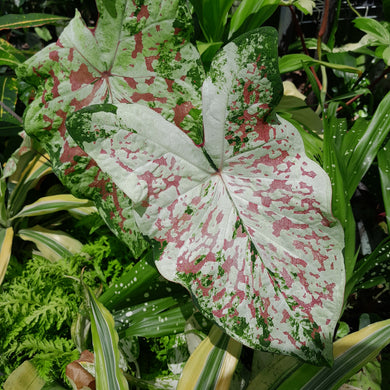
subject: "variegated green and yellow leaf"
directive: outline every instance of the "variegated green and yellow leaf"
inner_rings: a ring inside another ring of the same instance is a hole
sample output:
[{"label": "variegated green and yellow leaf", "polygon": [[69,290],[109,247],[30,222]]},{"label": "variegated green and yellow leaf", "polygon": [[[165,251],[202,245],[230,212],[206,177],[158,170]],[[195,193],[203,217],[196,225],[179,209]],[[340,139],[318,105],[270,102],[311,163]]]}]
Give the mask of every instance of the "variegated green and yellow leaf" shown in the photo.
[{"label": "variegated green and yellow leaf", "polygon": [[1,38],[0,39],[0,65],[3,65],[11,67],[11,68],[15,68],[21,64],[25,59],[24,55],[10,44],[10,43],[5,40]]},{"label": "variegated green and yellow leaf", "polygon": [[9,262],[11,254],[12,244],[13,240],[14,232],[12,227],[4,228],[0,227],[0,285],[2,284]]},{"label": "variegated green and yellow leaf", "polygon": [[74,208],[68,210],[69,212],[74,218],[79,219],[80,219],[84,217],[98,212],[96,207],[95,206],[83,207],[84,206],[80,207]]},{"label": "variegated green and yellow leaf", "polygon": [[39,199],[33,203],[24,207],[19,213],[15,215],[12,219],[35,216],[44,215],[60,211],[72,209],[80,207],[88,207],[94,205],[91,201],[84,199],[79,199],[70,194],[63,194],[57,195],[43,197]]},{"label": "variegated green and yellow leaf", "polygon": [[90,307],[90,314],[92,338],[95,360],[96,390],[127,390],[128,386],[127,382],[119,366],[120,356],[118,345],[118,336],[114,324],[114,320],[110,312],[105,308],[103,304],[98,301],[92,291],[84,284]]},{"label": "variegated green and yellow leaf", "polygon": [[33,242],[41,253],[42,256],[52,261],[55,261],[61,258],[72,256],[72,255],[81,251],[82,243],[64,232],[60,231],[49,230],[37,225],[35,227],[18,230],[18,236],[24,240]]},{"label": "variegated green and yellow leaf", "polygon": [[16,168],[12,175],[8,179],[10,183],[15,183],[14,187],[11,193],[8,204],[9,204],[9,212],[11,217],[19,212],[22,207],[23,207],[28,191],[33,188],[42,177],[52,172],[50,164],[46,156],[34,155],[34,153],[25,153],[20,156],[20,159],[16,160]]},{"label": "variegated green and yellow leaf", "polygon": [[230,384],[240,356],[242,345],[228,336],[220,329],[214,325],[210,331],[209,336],[203,340],[191,355],[186,364],[176,390],[182,390],[225,389],[229,389]]},{"label": "variegated green and yellow leaf", "polygon": [[[390,319],[372,324],[364,328],[357,332],[350,334],[335,342],[333,347],[334,359],[333,367],[329,368],[322,368],[304,364],[278,387],[278,390],[336,390],[367,363],[377,356],[382,349],[390,343]],[[269,389],[275,388],[270,385]]]},{"label": "variegated green and yellow leaf", "polygon": [[39,376],[39,374],[35,366],[28,360],[26,360],[11,373],[8,377],[4,384],[3,390],[42,390],[45,386],[45,380]]}]

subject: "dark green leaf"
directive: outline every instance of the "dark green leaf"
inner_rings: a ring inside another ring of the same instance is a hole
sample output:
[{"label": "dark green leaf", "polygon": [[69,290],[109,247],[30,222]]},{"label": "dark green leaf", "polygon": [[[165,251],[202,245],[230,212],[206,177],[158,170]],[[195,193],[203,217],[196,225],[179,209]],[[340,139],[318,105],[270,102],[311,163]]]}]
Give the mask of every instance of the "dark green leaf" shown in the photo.
[{"label": "dark green leaf", "polygon": [[7,29],[14,29],[39,26],[47,24],[56,24],[70,19],[66,17],[58,16],[49,14],[37,13],[30,13],[28,14],[8,14],[0,17],[0,30]]},{"label": "dark green leaf", "polygon": [[349,199],[351,198],[359,183],[369,168],[386,138],[390,130],[390,93],[388,93],[380,103],[367,129],[364,134],[360,139],[353,151],[347,167],[346,176],[346,189]]}]

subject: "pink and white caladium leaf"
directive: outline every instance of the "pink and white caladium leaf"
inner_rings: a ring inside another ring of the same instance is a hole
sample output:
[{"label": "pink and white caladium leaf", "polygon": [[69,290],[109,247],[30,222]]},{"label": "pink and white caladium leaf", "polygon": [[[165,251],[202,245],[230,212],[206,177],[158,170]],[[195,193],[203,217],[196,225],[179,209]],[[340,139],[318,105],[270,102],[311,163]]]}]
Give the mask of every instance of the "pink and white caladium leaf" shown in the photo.
[{"label": "pink and white caladium leaf", "polygon": [[62,33],[57,42],[46,47],[18,68],[18,76],[36,87],[36,97],[25,112],[25,128],[29,135],[39,139],[49,152],[54,171],[76,196],[91,198],[96,202],[100,213],[111,228],[126,242],[137,256],[144,250],[145,244],[131,216],[131,201],[96,165],[74,142],[66,131],[65,120],[69,114],[91,104],[108,103],[138,103],[149,107],[174,123],[199,143],[202,138],[202,128],[196,119],[201,113],[201,97],[200,88],[204,79],[204,73],[198,53],[189,40],[192,29],[192,20],[185,0],[146,0],[141,2],[129,0],[97,1],[99,19],[96,28],[88,29],[78,12]]},{"label": "pink and white caladium leaf", "polygon": [[332,360],[332,336],[343,303],[344,269],[342,253],[343,231],[331,214],[331,184],[325,172],[305,155],[303,143],[298,131],[288,122],[269,113],[270,108],[277,103],[281,85],[276,62],[276,32],[268,27],[242,37],[226,45],[213,61],[209,75],[202,86],[204,143],[198,146],[173,123],[147,107],[137,104],[99,105],[77,112],[68,119],[67,127],[71,135],[133,202],[132,212],[141,233],[162,243],[163,252],[156,265],[163,276],[186,287],[190,291],[202,313],[221,327],[232,337],[250,347],[292,355],[317,364],[329,364]]}]

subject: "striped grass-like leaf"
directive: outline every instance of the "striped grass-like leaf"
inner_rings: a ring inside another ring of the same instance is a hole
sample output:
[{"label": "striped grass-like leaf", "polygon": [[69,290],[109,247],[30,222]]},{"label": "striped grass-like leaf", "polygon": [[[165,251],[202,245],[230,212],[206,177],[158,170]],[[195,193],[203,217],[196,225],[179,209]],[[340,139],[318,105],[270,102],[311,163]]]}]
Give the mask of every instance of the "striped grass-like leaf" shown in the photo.
[{"label": "striped grass-like leaf", "polygon": [[[0,76],[0,101],[3,103],[0,106],[0,121],[11,122],[20,125],[22,124],[16,119],[17,115],[13,112],[15,108],[15,106],[17,99],[17,95],[18,91],[17,82],[16,78],[11,77],[7,76]],[[2,53],[1,40],[0,41],[0,65],[3,65],[2,57]]]},{"label": "striped grass-like leaf", "polygon": [[39,26],[47,24],[54,24],[68,20],[70,19],[66,17],[40,13],[31,13],[27,14],[11,14],[5,15],[0,17],[0,30],[9,29],[14,29]]},{"label": "striped grass-like leaf", "polygon": [[389,232],[390,232],[390,152],[389,154],[390,148],[390,141],[388,141],[386,145],[378,151],[377,160],[378,158],[378,166],[380,175],[382,191],[383,200],[385,208],[386,215],[386,219]]},{"label": "striped grass-like leaf", "polygon": [[14,232],[12,226],[5,229],[0,227],[0,285],[2,284],[8,265],[10,258]]},{"label": "striped grass-like leaf", "polygon": [[80,251],[82,247],[81,242],[61,231],[48,230],[38,225],[27,229],[22,229],[17,233],[23,240],[32,241],[44,257],[52,261],[55,261],[61,258],[68,257]]},{"label": "striped grass-like leaf", "polygon": [[34,159],[25,161],[24,156],[22,156],[18,162],[18,166],[16,171],[10,178],[11,181],[15,181],[17,183],[11,194],[9,201],[10,214],[13,215],[20,211],[24,203],[28,191],[35,186],[38,181],[44,176],[52,172],[51,167],[46,156],[38,156]]},{"label": "striped grass-like leaf", "polygon": [[362,136],[354,149],[347,168],[346,177],[347,182],[346,189],[347,189],[349,198],[351,198],[360,181],[367,171],[372,163],[386,138],[390,130],[390,91],[380,103],[368,127],[363,136]]},{"label": "striped grass-like leaf", "polygon": [[[304,364],[296,371],[287,378],[277,389],[280,390],[333,390],[337,389],[368,362],[377,356],[382,349],[390,343],[390,319],[372,324],[335,342],[333,347],[334,357],[334,365],[330,368],[324,368],[313,366],[308,364]],[[275,388],[270,386],[269,389]]]},{"label": "striped grass-like leaf", "polygon": [[114,320],[110,312],[105,308],[103,304],[98,301],[92,291],[85,285],[84,286],[90,306],[92,339],[95,357],[96,390],[128,390],[128,384],[119,367],[120,354],[118,346],[118,336],[114,326]]},{"label": "striped grass-like leaf", "polygon": [[8,66],[12,68],[16,68],[19,65],[25,60],[24,55],[20,52],[4,39],[0,39],[0,65],[4,65]]},{"label": "striped grass-like leaf", "polygon": [[232,339],[216,326],[214,325],[210,331],[209,336],[203,340],[191,355],[185,366],[176,390],[193,390],[197,389],[201,390],[206,389],[210,390],[215,389],[228,389],[234,373],[241,352],[242,344]]},{"label": "striped grass-like leaf", "polygon": [[39,199],[33,203],[25,206],[19,213],[15,215],[12,219],[24,217],[38,216],[65,210],[81,207],[88,207],[93,205],[93,202],[85,199],[79,199],[70,194],[62,194],[60,195],[56,195],[43,197]]},{"label": "striped grass-like leaf", "polygon": [[[356,269],[354,271],[352,276],[346,285],[346,297],[348,297],[350,293],[361,288],[368,288],[367,281],[366,279],[363,283],[361,281],[365,275],[366,275],[375,267],[382,263],[389,261],[390,257],[390,237],[386,237],[375,249],[371,254],[366,256],[358,262]],[[375,279],[371,282],[375,282],[372,286],[380,284],[379,280]]]},{"label": "striped grass-like leaf", "polygon": [[337,142],[344,134],[340,134],[340,122],[336,119],[337,103],[331,103],[328,108],[326,117],[323,122],[324,123],[323,162],[324,169],[328,174],[332,183],[332,210],[334,215],[341,223],[344,229],[345,245],[344,255],[346,278],[347,282],[352,275],[355,264],[355,222],[346,185],[348,179],[344,160],[345,156],[341,151],[341,147]]}]

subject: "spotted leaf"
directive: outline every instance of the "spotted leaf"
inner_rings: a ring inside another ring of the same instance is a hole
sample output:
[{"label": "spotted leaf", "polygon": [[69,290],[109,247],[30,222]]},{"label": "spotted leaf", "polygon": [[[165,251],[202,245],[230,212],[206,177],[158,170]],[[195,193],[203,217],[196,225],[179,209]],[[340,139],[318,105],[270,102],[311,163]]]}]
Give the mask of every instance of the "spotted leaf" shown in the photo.
[{"label": "spotted leaf", "polygon": [[332,359],[332,336],[343,303],[344,273],[342,253],[343,231],[331,214],[331,184],[325,172],[305,155],[303,144],[298,131],[288,122],[269,113],[280,97],[281,82],[277,72],[276,55],[276,33],[271,29],[265,28],[230,43],[217,55],[202,88],[204,143],[198,146],[175,125],[150,108],[137,104],[102,105],[79,111],[70,117],[67,126],[71,135],[133,202],[133,216],[141,232],[161,243],[163,251],[156,265],[163,276],[185,286],[191,293],[204,314],[237,340],[250,347],[293,355],[317,364],[330,363]]},{"label": "spotted leaf", "polygon": [[191,19],[184,0],[172,0],[135,2],[130,0],[102,1],[98,0],[100,14],[96,28],[88,29],[78,12],[63,32],[56,43],[49,45],[18,68],[18,76],[36,87],[36,98],[26,110],[25,119],[25,129],[31,135],[39,139],[46,147],[50,155],[54,170],[63,182],[79,197],[93,198],[104,219],[138,255],[145,247],[129,211],[131,202],[75,143],[69,136],[64,126],[67,115],[91,104],[106,103],[138,103],[150,107],[178,126],[197,141],[202,140],[202,127],[197,126],[196,118],[200,115],[201,99],[199,88],[203,82],[204,76],[197,51],[188,40],[192,30]]}]

